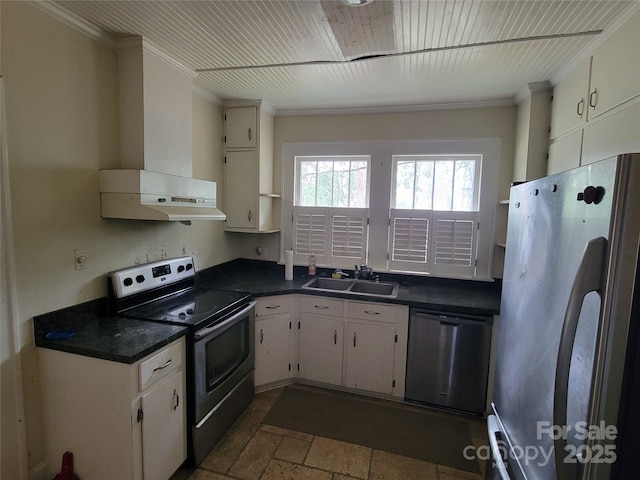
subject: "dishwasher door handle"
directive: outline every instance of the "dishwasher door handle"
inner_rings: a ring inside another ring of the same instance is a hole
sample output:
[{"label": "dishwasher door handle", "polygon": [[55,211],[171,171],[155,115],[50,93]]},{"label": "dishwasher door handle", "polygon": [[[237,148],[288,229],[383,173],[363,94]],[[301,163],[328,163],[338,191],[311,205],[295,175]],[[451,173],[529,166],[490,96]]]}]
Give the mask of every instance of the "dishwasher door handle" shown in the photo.
[{"label": "dishwasher door handle", "polygon": [[450,326],[456,328],[460,326],[460,323],[456,323],[448,321],[440,321],[440,325],[446,326]]}]

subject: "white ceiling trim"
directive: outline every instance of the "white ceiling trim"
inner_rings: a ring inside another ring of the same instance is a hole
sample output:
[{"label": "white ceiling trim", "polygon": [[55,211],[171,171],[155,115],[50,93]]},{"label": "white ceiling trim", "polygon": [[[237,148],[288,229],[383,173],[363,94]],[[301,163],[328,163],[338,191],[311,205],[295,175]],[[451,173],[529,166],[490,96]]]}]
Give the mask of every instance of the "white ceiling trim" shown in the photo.
[{"label": "white ceiling trim", "polygon": [[58,20],[113,50],[117,50],[117,41],[110,35],[94,25],[82,19],[76,15],[63,9],[52,2],[46,2],[35,0],[27,0],[27,2],[37,8]]},{"label": "white ceiling trim", "polygon": [[282,109],[276,111],[276,116],[290,116],[335,115],[371,114],[390,113],[406,113],[428,111],[436,111],[466,109],[489,108],[495,108],[515,106],[516,102],[514,98],[501,99],[484,101],[456,102],[413,105],[395,106],[362,107],[346,108],[322,109]]}]

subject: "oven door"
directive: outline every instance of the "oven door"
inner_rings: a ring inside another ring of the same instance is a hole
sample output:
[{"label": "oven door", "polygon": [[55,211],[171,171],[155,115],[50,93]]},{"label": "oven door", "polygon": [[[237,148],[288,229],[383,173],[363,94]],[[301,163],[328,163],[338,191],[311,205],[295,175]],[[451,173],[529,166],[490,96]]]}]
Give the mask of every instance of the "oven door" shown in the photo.
[{"label": "oven door", "polygon": [[211,326],[203,328],[194,334],[195,422],[197,423],[209,413],[254,367],[255,359],[254,344],[255,302],[250,302]]}]

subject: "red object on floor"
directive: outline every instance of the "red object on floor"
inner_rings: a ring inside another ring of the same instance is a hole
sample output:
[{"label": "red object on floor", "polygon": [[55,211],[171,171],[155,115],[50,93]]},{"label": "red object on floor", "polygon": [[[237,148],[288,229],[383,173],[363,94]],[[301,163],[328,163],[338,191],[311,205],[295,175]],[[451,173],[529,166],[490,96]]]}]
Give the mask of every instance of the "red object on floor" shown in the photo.
[{"label": "red object on floor", "polygon": [[62,464],[60,473],[55,476],[53,480],[79,480],[79,477],[74,474],[73,469],[73,453],[68,451],[63,454],[62,460]]}]

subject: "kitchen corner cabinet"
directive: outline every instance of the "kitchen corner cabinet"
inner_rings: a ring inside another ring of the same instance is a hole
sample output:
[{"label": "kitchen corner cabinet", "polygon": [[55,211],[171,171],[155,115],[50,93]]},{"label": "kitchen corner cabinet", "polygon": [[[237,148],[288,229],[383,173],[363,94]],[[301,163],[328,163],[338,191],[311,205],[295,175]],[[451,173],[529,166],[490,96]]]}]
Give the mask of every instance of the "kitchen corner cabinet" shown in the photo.
[{"label": "kitchen corner cabinet", "polygon": [[66,450],[74,453],[74,471],[81,478],[100,480],[167,480],[186,459],[185,366],[185,339],[181,338],[158,351],[131,365],[43,348],[39,349],[42,383],[47,476],[53,478],[59,471],[61,457]]},{"label": "kitchen corner cabinet", "polygon": [[293,320],[293,296],[280,296],[258,299],[256,303],[255,338],[255,361],[254,384],[257,387],[281,383],[293,376],[295,350],[294,346],[298,324]]},{"label": "kitchen corner cabinet", "polygon": [[273,192],[273,116],[262,108],[259,102],[250,105],[239,104],[224,109],[224,183],[226,220],[225,227],[227,231],[250,233],[269,233],[279,231],[279,217],[280,195]]}]

